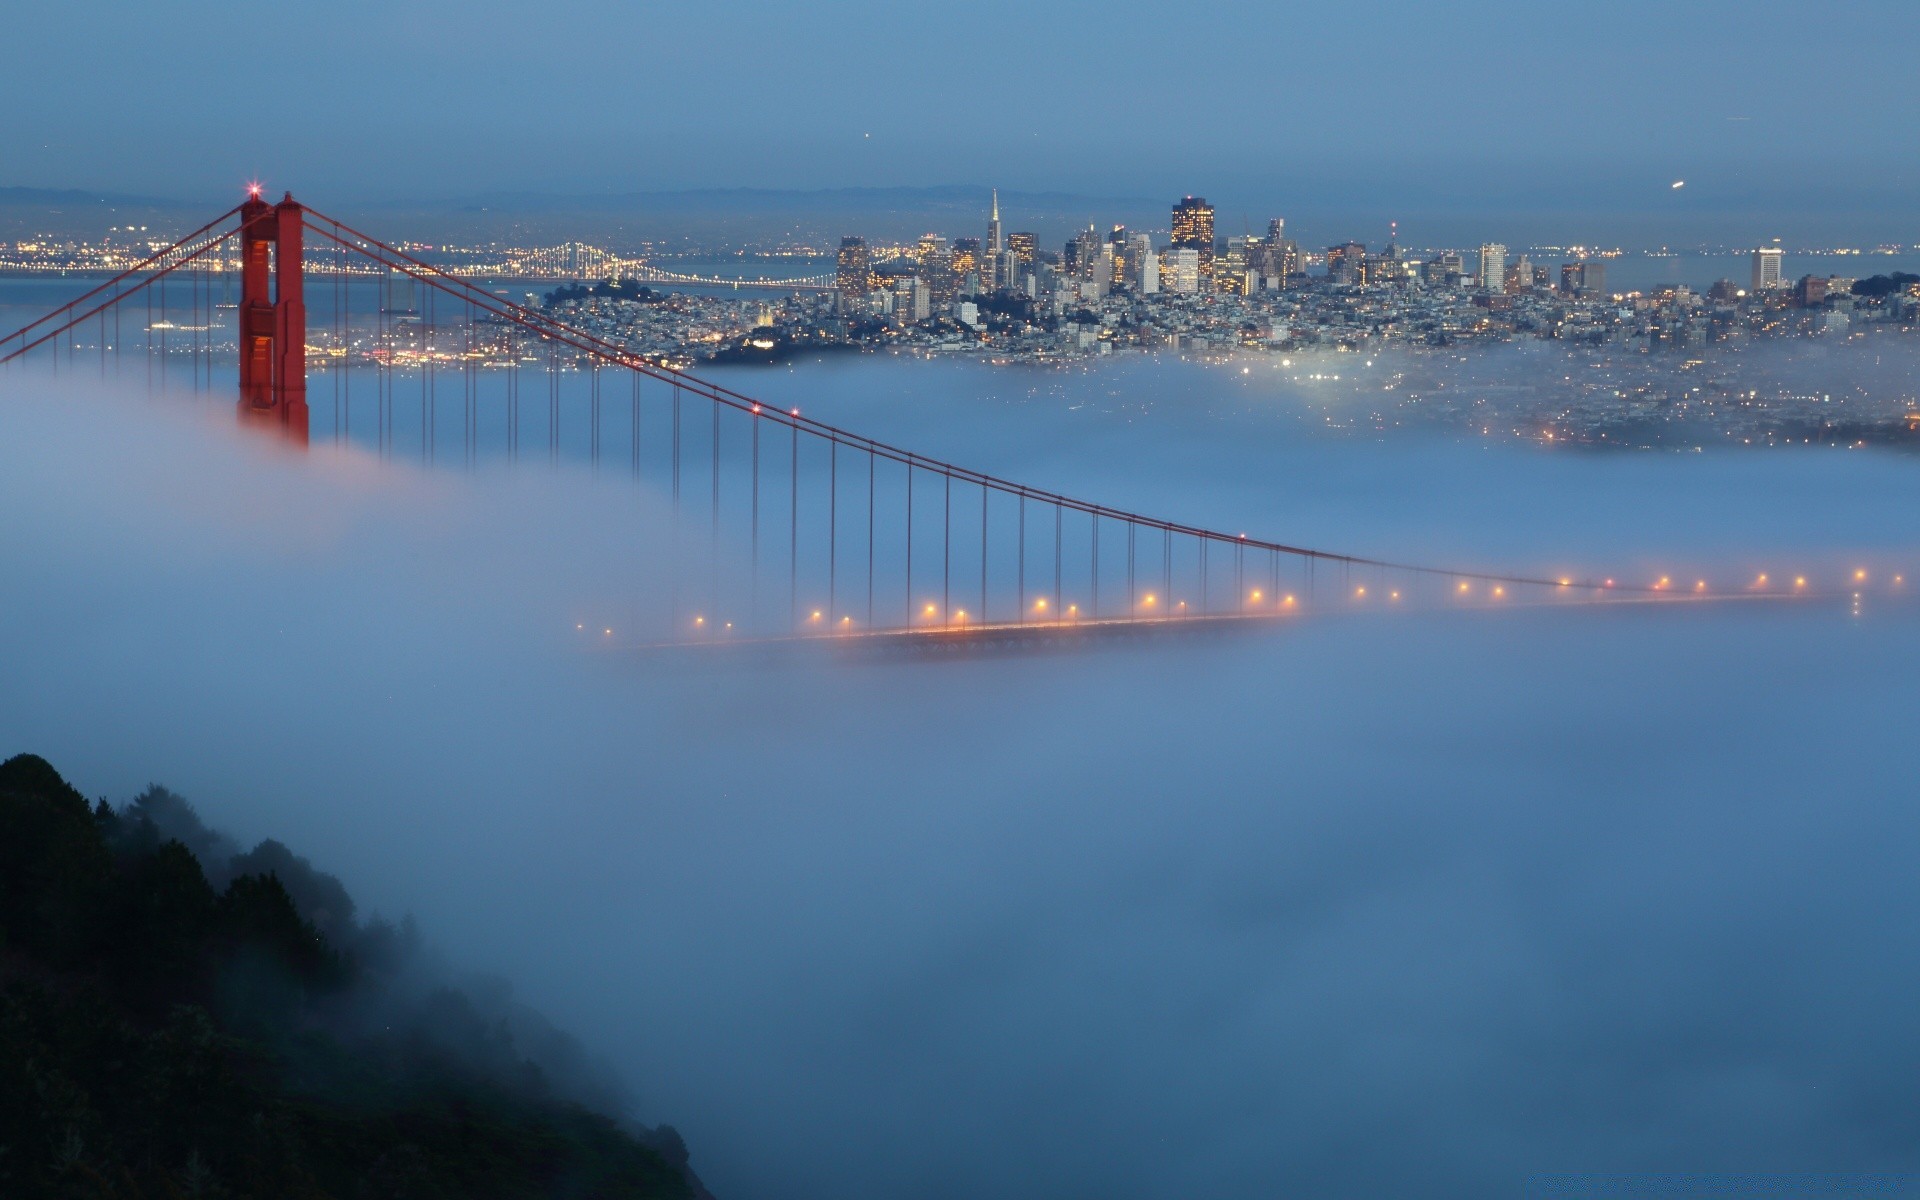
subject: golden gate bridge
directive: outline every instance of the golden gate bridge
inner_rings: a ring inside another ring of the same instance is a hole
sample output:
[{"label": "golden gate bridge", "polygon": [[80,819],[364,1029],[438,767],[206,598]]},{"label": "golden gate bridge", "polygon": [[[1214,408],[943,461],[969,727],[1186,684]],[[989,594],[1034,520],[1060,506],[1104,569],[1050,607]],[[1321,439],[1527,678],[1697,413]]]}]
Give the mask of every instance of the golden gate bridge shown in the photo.
[{"label": "golden gate bridge", "polygon": [[[1280,618],[1327,609],[1808,597],[1830,591],[1801,573],[1728,580],[1504,572],[1364,556],[1155,517],[972,469],[847,430],[706,380],[500,295],[291,198],[270,205],[255,191],[241,204],[0,341],[0,366],[103,379],[141,373],[153,389],[213,394],[235,386],[241,421],[304,447],[315,437],[370,441],[381,455],[475,464],[495,448],[507,458],[582,456],[599,472],[621,467],[670,514],[671,546],[651,576],[661,584],[636,622],[639,641],[712,644],[801,637],[1003,640]],[[214,293],[226,254],[238,258],[239,304],[223,306]],[[381,301],[396,280],[411,281],[423,300],[404,313]],[[1861,570],[1845,586],[1868,586]]]}]

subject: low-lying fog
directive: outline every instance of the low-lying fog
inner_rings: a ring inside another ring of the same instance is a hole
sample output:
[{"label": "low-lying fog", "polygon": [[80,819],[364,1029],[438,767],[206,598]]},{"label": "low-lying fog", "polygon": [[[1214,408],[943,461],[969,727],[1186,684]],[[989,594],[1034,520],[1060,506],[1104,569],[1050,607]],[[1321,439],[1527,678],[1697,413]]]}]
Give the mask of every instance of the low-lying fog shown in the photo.
[{"label": "low-lying fog", "polygon": [[1054,374],[865,360],[733,376],[732,383],[935,454],[1133,507],[1345,550],[1503,568],[1806,573],[1836,588],[1858,567],[1871,573],[1862,601],[1316,617],[1260,633],[1153,640],[1088,652],[923,658],[612,654],[584,644],[573,624],[646,582],[659,505],[630,486],[570,466],[426,470],[332,447],[295,455],[241,436],[225,409],[10,380],[0,397],[0,753],[44,753],[85,791],[122,800],[160,780],[244,842],[272,835],[336,874],[369,909],[411,913],[455,961],[500,972],[630,1078],[648,1121],[672,1121],[722,1200],[1514,1193],[1536,1172],[1920,1170],[1916,811],[1920,620],[1889,583],[1920,539],[1913,460],[1859,451],[1580,455],[1447,441],[1334,439],[1219,399],[1225,374],[1175,362]]}]

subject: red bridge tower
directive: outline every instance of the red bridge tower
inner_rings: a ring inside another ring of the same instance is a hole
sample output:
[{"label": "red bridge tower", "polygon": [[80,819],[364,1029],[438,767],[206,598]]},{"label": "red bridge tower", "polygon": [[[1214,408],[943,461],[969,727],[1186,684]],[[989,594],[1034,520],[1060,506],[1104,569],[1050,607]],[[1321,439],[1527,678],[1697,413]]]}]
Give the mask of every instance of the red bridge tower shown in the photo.
[{"label": "red bridge tower", "polygon": [[240,390],[239,408],[242,419],[277,424],[302,444],[309,438],[305,361],[306,317],[303,296],[303,209],[289,194],[278,205],[268,205],[255,190],[241,208],[242,285],[238,317]]}]

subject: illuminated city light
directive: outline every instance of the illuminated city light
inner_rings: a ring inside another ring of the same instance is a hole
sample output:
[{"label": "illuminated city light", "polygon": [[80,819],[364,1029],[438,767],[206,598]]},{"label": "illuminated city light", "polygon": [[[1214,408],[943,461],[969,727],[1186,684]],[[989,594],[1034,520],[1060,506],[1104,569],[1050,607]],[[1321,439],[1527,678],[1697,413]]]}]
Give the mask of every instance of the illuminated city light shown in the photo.
[{"label": "illuminated city light", "polygon": [[1254,602],[1258,602],[1262,600],[1264,594],[1259,590],[1255,590],[1251,592],[1251,600]]},{"label": "illuminated city light", "polygon": [[1458,591],[1462,594],[1467,593],[1470,589],[1470,583],[1463,581],[1458,584]]},{"label": "illuminated city light", "polygon": [[1355,594],[1357,598],[1364,598],[1366,594],[1366,589],[1363,585],[1356,588]]},{"label": "illuminated city light", "polygon": [[1805,577],[1796,577],[1794,584],[1795,588],[1804,588],[1806,585],[1806,581]]},{"label": "illuminated city light", "polygon": [[1400,591],[1395,590],[1390,593],[1390,599],[1396,601],[1400,599]]},{"label": "illuminated city light", "polygon": [[1867,572],[1863,569],[1857,569],[1854,574],[1855,581],[1865,581],[1867,577]]},{"label": "illuminated city light", "polygon": [[1048,606],[1048,602],[1043,598],[1035,601],[1035,609],[1038,611],[1045,611]]},{"label": "illuminated city light", "polygon": [[696,616],[693,623],[697,626],[700,626],[704,625],[704,617],[700,616]]},{"label": "illuminated city light", "polygon": [[1283,605],[1290,607],[1296,603],[1294,595],[1289,594],[1283,597]]},{"label": "illuminated city light", "polygon": [[1504,587],[1497,585],[1492,590],[1492,595],[1497,598],[1504,596]]},{"label": "illuminated city light", "polygon": [[821,620],[823,615],[821,611],[816,610],[812,612],[810,619],[813,621],[817,622]]}]

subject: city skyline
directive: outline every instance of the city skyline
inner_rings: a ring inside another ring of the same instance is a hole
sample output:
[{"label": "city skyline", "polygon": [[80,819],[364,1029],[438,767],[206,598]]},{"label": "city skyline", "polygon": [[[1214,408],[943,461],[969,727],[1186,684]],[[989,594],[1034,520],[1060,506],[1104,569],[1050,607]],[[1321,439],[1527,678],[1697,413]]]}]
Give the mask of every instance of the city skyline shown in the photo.
[{"label": "city skyline", "polygon": [[[1091,40],[1071,11],[978,6],[968,16],[1004,49],[966,82],[925,84],[928,102],[952,100],[967,119],[944,118],[938,105],[876,103],[865,71],[821,71],[829,63],[878,62],[968,30],[936,15],[841,4],[827,21],[767,8],[736,15],[584,5],[525,23],[419,5],[393,18],[393,41],[346,42],[290,13],[258,13],[256,34],[278,46],[277,85],[295,99],[276,105],[270,129],[251,130],[219,76],[168,76],[151,85],[154,102],[133,108],[89,99],[87,77],[50,56],[26,61],[0,81],[0,102],[38,119],[0,133],[1,185],[191,196],[221,193],[249,177],[340,201],[456,207],[502,196],[607,197],[706,188],[932,187],[988,179],[1006,191],[1070,190],[1114,197],[1176,193],[1201,179],[1221,214],[1282,208],[1301,221],[1348,211],[1367,228],[1395,217],[1461,225],[1448,239],[1476,244],[1497,232],[1472,227],[1485,216],[1531,214],[1590,221],[1611,241],[1739,218],[1786,236],[1851,236],[1909,213],[1917,182],[1903,133],[1920,113],[1908,93],[1871,84],[1900,73],[1899,45],[1874,34],[1895,6],[1861,3],[1805,22],[1789,5],[1705,6],[1679,11],[1638,3],[1613,10],[1605,23],[1506,3],[1438,13],[1400,3],[1364,13],[1284,12],[1228,4],[1210,22],[1169,26],[1149,45]],[[184,41],[203,0],[159,12],[120,12],[93,34],[86,55],[98,72],[126,71]],[[404,81],[403,94],[462,85],[476,62],[508,62],[517,86],[458,107],[423,105],[397,121],[391,95],[368,79]],[[1240,29],[1276,26],[1272,68],[1151,76],[1153,63],[1211,61]],[[660,52],[642,73],[580,69],[626,37],[638,44],[713,47],[729,86],[715,86],[706,57]],[[1367,70],[1301,49],[1306,32],[1318,43],[1366,46],[1396,62],[1395,71]],[[1834,108],[1788,79],[1861,79],[1873,101]],[[22,44],[64,41],[58,12],[23,13]],[[591,112],[591,143],[543,114],[554,109]],[[1461,69],[1468,50],[1514,68],[1490,74]],[[1555,77],[1553,64],[1575,58],[1589,66],[1576,83]],[[1103,110],[1062,119],[1085,96],[1101,96]],[[1114,90],[1124,78],[1153,78],[1156,86]]]}]

